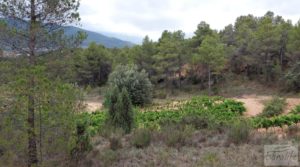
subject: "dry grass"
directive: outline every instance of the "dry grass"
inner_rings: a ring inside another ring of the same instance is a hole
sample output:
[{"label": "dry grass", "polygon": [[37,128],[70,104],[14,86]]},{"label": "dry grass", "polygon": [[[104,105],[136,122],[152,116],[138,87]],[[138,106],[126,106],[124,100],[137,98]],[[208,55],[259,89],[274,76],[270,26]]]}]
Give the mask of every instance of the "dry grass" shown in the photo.
[{"label": "dry grass", "polygon": [[149,146],[141,149],[133,146],[130,143],[131,136],[129,135],[123,137],[122,142],[123,147],[115,151],[111,150],[107,141],[109,139],[101,138],[96,143],[95,150],[90,153],[82,166],[99,167],[103,166],[126,167],[137,166],[141,167],[156,166],[160,167],[171,166],[178,167],[176,166],[193,167],[195,166],[206,167],[257,167],[263,166],[264,145],[269,144],[275,144],[295,142],[299,142],[300,136],[299,128],[295,127],[288,128],[284,128],[281,133],[287,134],[280,137],[276,131],[253,130],[248,141],[237,145],[230,143],[226,140],[227,133],[225,132],[206,130],[195,131],[189,138],[189,143],[183,145],[179,147],[168,146],[164,141],[164,137],[159,133],[155,132],[151,132],[153,137]]}]

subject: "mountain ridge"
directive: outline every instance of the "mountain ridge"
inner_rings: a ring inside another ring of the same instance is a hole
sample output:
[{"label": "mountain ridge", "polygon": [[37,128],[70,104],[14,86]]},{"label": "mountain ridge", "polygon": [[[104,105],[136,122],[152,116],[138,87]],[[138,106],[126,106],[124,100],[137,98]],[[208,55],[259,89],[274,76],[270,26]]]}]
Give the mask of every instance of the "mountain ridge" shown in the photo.
[{"label": "mountain ridge", "polygon": [[65,26],[63,29],[65,30],[65,34],[68,36],[69,35],[73,35],[77,33],[79,31],[85,32],[87,35],[87,39],[84,40],[81,46],[85,48],[92,42],[94,42],[98,44],[100,44],[108,48],[118,48],[131,47],[135,45],[137,45],[133,43],[128,41],[122,40],[118,38],[112,37],[107,36],[100,33],[88,30],[83,29],[78,27],[72,26]]},{"label": "mountain ridge", "polygon": [[[118,48],[131,47],[137,44],[124,40],[114,37],[112,37],[105,35],[104,34],[92,31],[77,27],[73,26],[61,26],[61,30],[62,28],[65,32],[65,35],[68,36],[76,35],[78,31],[79,31],[83,32],[87,34],[87,38],[85,39],[81,45],[81,47],[86,48],[90,43],[94,42],[99,45],[102,45],[108,48]],[[28,28],[28,24],[29,25],[25,20],[25,22],[12,19],[4,18],[0,18],[0,22],[1,20],[3,21],[7,23],[7,24],[16,28],[24,29]]]}]

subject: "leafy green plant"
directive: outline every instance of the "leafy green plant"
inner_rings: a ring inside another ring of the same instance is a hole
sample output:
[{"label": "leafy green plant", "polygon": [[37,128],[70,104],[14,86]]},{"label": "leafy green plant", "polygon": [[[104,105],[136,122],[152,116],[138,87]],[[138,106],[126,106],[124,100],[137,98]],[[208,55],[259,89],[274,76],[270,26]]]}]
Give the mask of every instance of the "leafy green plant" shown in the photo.
[{"label": "leafy green plant", "polygon": [[[141,112],[137,110],[134,115],[134,120],[133,120],[138,128],[146,128],[159,130],[166,124],[171,123],[175,123],[192,126],[197,129],[213,128],[217,128],[224,127],[224,125],[230,124],[238,118],[243,110],[243,104],[231,100],[226,102],[226,99],[219,97],[205,97],[196,97],[188,101],[181,104],[174,109],[167,106],[167,110],[163,108],[158,110],[154,109],[148,110]],[[103,112],[98,112],[91,114],[85,113],[86,118],[89,122],[90,127],[89,128],[92,134],[94,134],[99,131],[99,130],[103,132],[107,127],[104,128],[105,120],[109,120],[115,117],[116,112],[110,112],[117,109],[111,106],[107,108],[109,109],[107,115]],[[225,105],[222,103],[226,103]]]},{"label": "leafy green plant", "polygon": [[296,106],[291,112],[291,113],[296,114],[300,114],[300,105]]},{"label": "leafy green plant", "polygon": [[222,110],[232,112],[236,112],[240,114],[241,116],[246,110],[246,108],[244,107],[242,102],[238,102],[234,100],[230,99],[224,99],[223,102],[224,103],[222,103],[215,108],[218,110]]},{"label": "leafy green plant", "polygon": [[135,130],[131,139],[131,144],[136,147],[139,148],[144,148],[149,146],[151,142],[151,133],[149,129],[141,128],[142,129],[137,129],[136,132]]},{"label": "leafy green plant", "polygon": [[277,116],[270,118],[260,117],[256,117],[252,119],[253,124],[255,128],[261,128],[278,127],[282,127],[284,125],[291,125],[300,122],[300,115],[298,114],[289,114],[287,115],[283,115]]},{"label": "leafy green plant", "polygon": [[265,117],[271,117],[276,116],[282,114],[287,103],[286,104],[286,99],[277,97],[275,97],[273,98],[265,104],[265,107],[263,111],[260,115],[260,116]]}]

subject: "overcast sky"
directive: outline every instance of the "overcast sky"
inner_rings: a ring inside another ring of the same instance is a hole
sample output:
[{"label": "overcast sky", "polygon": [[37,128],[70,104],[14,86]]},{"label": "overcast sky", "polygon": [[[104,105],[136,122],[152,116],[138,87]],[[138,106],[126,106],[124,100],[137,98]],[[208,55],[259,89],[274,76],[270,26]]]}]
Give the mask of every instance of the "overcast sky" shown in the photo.
[{"label": "overcast sky", "polygon": [[205,21],[210,24],[212,28],[220,30],[225,26],[231,23],[233,24],[236,18],[241,15],[253,14],[256,16],[263,16],[268,10],[272,11],[277,15],[282,15],[285,19],[289,19],[296,23],[300,17],[300,0],[81,0],[81,5],[80,10],[82,21],[81,23],[83,28],[98,32],[107,32],[121,34],[131,36],[143,37],[148,34],[152,39],[157,40],[160,36],[163,30],[169,30],[173,31],[178,30],[183,30],[187,35],[191,35],[195,30],[200,21]]}]

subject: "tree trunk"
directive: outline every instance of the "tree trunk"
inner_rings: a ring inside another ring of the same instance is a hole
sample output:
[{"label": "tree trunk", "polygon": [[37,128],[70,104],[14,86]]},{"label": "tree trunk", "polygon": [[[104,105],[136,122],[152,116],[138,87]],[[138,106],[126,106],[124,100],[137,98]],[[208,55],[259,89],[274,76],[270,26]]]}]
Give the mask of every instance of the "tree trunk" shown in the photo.
[{"label": "tree trunk", "polygon": [[211,96],[211,70],[209,66],[208,71],[208,84],[209,90],[208,95]]},{"label": "tree trunk", "polygon": [[[37,165],[38,161],[37,154],[37,146],[35,128],[35,99],[34,94],[35,82],[35,78],[34,73],[30,72],[28,85],[29,89],[28,98],[28,127],[28,167],[29,167]],[[35,54],[36,34],[35,29],[36,23],[35,4],[35,0],[31,0],[31,10],[30,31],[30,36],[29,47],[30,53],[29,58],[30,68],[34,68],[36,62],[35,61]]]},{"label": "tree trunk", "polygon": [[179,76],[179,90],[181,90],[182,85],[181,81],[182,75],[181,71],[182,69],[180,67]]}]

